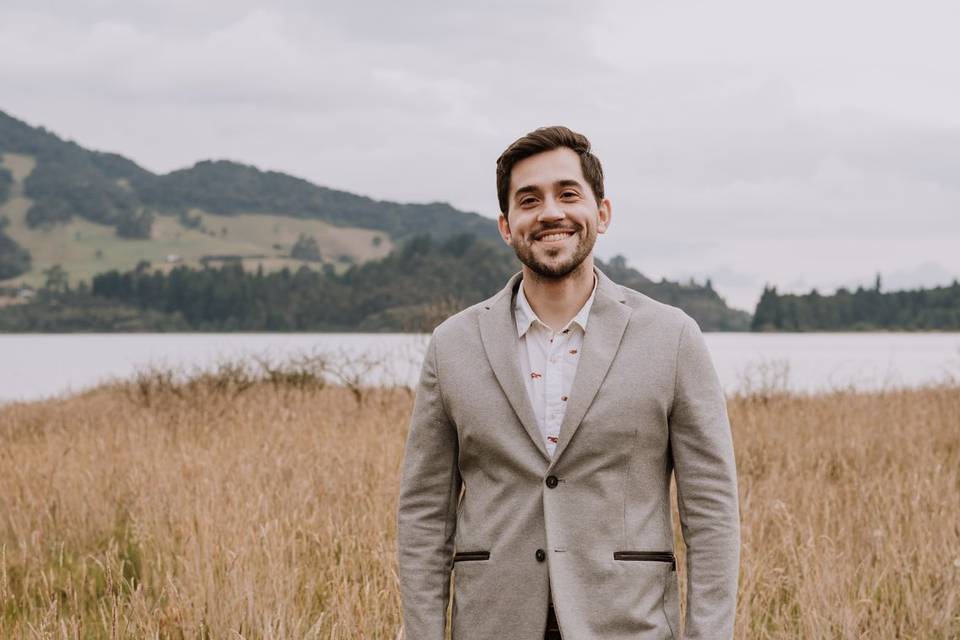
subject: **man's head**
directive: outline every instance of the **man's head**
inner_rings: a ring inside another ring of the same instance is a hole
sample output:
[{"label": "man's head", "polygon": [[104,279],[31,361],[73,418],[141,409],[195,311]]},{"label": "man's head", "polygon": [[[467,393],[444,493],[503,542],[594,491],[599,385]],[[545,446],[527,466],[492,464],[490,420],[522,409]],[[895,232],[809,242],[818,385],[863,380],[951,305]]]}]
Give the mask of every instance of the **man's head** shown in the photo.
[{"label": "man's head", "polygon": [[537,129],[512,143],[497,160],[497,188],[501,214],[498,222],[503,240],[511,245],[522,263],[533,272],[544,278],[561,279],[580,268],[592,268],[592,251],[598,233],[604,233],[610,222],[611,208],[609,200],[604,198],[603,173],[599,160],[591,153],[588,138],[565,127],[558,126]]}]

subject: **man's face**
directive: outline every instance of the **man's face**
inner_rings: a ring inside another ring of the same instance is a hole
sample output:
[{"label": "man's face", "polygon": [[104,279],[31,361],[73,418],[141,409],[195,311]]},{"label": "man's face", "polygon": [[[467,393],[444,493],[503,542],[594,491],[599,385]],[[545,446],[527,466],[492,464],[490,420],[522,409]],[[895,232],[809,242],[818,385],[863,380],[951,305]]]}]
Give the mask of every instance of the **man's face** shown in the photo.
[{"label": "man's face", "polygon": [[533,272],[547,279],[562,279],[574,271],[589,258],[587,265],[592,266],[592,252],[598,233],[606,232],[611,216],[611,204],[606,198],[598,205],[594,194],[583,175],[579,156],[569,148],[562,147],[534,155],[519,162],[513,167],[511,175],[508,211],[500,216],[498,223],[503,240],[511,246],[522,263]]}]

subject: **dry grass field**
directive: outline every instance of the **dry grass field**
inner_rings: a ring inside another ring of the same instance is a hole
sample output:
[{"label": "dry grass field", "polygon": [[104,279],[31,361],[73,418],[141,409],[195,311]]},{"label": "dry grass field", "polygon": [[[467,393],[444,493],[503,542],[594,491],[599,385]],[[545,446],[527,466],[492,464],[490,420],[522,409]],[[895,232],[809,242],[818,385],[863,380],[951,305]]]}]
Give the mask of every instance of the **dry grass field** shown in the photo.
[{"label": "dry grass field", "polygon": [[[67,399],[0,407],[0,638],[395,638],[400,619],[394,552],[394,510],[398,475],[411,396],[405,389],[363,390],[317,385],[310,376],[280,376],[256,383],[231,375],[208,376],[182,385],[155,374],[132,384],[108,386]],[[737,638],[960,638],[960,387],[920,390],[802,396],[759,394],[729,399],[739,464],[743,527],[743,550]]]}]

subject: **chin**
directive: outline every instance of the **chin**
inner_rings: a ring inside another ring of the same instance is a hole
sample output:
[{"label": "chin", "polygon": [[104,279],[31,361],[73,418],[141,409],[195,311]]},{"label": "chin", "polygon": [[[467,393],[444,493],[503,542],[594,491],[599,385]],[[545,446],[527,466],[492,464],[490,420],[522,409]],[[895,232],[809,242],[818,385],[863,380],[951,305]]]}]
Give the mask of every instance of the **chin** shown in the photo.
[{"label": "chin", "polygon": [[582,268],[584,264],[584,260],[574,263],[571,259],[565,260],[535,260],[528,262],[524,262],[528,268],[541,277],[549,279],[561,279],[567,277]]},{"label": "chin", "polygon": [[514,246],[514,250],[519,260],[534,273],[543,278],[557,280],[565,278],[582,267],[588,255],[589,251],[580,256],[583,245],[579,244],[573,247],[569,246],[545,247],[532,243],[521,246]]}]

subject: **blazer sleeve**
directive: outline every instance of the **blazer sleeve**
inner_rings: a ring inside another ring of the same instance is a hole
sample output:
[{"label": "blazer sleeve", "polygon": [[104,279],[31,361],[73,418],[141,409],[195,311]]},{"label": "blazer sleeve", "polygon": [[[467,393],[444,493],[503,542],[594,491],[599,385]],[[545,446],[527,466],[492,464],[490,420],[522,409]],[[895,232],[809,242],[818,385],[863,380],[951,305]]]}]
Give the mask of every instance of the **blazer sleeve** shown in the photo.
[{"label": "blazer sleeve", "polygon": [[404,623],[405,638],[409,640],[443,640],[449,596],[457,505],[462,482],[458,467],[458,441],[455,426],[445,411],[437,368],[437,333],[432,336],[423,364],[406,443],[398,504],[398,531],[399,577]]},{"label": "blazer sleeve", "polygon": [[732,638],[736,606],[740,541],[739,511],[735,461],[725,398],[700,329],[691,318],[684,316],[685,324],[680,334],[677,357],[674,401],[670,416],[670,444],[673,457],[682,534],[687,548],[687,605],[684,637],[690,640]]}]

